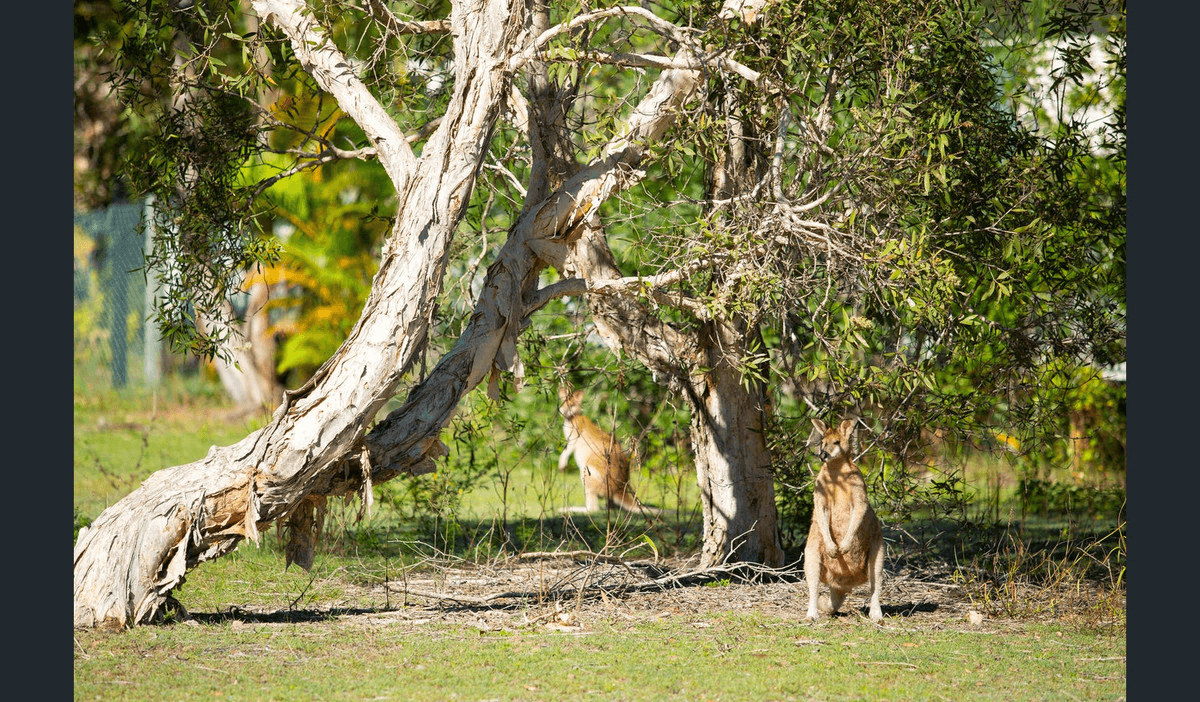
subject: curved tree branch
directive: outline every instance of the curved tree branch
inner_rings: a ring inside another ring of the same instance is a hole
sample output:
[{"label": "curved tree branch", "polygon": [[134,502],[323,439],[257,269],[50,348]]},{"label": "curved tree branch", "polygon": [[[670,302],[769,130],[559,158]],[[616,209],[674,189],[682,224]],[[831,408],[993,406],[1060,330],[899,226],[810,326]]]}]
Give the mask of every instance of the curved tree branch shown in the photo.
[{"label": "curved tree branch", "polygon": [[404,133],[354,72],[343,54],[328,38],[324,30],[299,0],[253,0],[252,4],[260,19],[281,29],[290,39],[292,48],[302,65],[314,78],[322,88],[334,96],[342,110],[346,113],[362,128],[377,151],[378,158],[394,183],[401,189],[415,168],[416,159]]},{"label": "curved tree branch", "polygon": [[[612,194],[636,181],[635,165],[641,160],[647,143],[661,137],[674,121],[677,108],[695,92],[700,75],[693,71],[666,71],[661,75],[627,121],[623,132],[611,141],[603,154],[537,205],[527,208],[513,227],[495,262],[490,266],[480,296],[465,332],[423,381],[413,389],[403,405],[378,423],[365,440],[376,475],[411,471],[415,466],[427,465],[444,449],[436,438],[463,396],[490,375],[489,393],[497,393],[499,371],[512,372],[518,388],[523,381],[523,369],[515,343],[528,309],[522,294],[547,264],[564,271],[570,247],[583,231],[585,220]],[[534,297],[531,307],[541,299]]]},{"label": "curved tree branch", "polygon": [[[288,548],[288,558],[305,566],[315,543],[312,516],[332,487],[347,485],[348,455],[360,456],[363,433],[385,402],[393,396],[405,371],[423,347],[435,297],[440,287],[450,240],[464,212],[490,131],[508,90],[507,54],[521,29],[521,12],[514,11],[513,0],[481,0],[468,11],[457,3],[453,12],[456,70],[477,80],[457,81],[442,124],[426,144],[420,164],[415,161],[403,135],[345,65],[314,20],[300,11],[297,1],[255,0],[255,6],[264,18],[280,25],[292,39],[302,62],[369,134],[398,190],[400,216],[388,241],[361,316],[346,341],[305,387],[290,393],[267,426],[230,447],[213,447],[203,460],[155,472],[142,486],[102,513],[76,543],[74,551],[74,625],[125,627],[149,621],[160,611],[189,568],[229,552],[244,538],[256,539],[261,530],[276,520],[288,519],[294,539]],[[436,456],[436,436],[425,447]],[[412,464],[410,471],[428,470],[428,464]]]}]

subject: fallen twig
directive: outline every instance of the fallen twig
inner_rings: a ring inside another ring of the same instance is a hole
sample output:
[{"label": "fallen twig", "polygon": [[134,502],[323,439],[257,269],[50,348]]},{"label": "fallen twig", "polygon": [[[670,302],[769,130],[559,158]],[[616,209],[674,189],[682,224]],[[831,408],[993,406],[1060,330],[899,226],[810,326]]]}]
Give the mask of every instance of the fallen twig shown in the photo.
[{"label": "fallen twig", "polygon": [[572,551],[550,551],[521,553],[510,557],[511,560],[527,560],[544,559],[585,557],[592,558],[615,564],[624,564],[625,562],[618,557],[586,550],[576,550]]}]

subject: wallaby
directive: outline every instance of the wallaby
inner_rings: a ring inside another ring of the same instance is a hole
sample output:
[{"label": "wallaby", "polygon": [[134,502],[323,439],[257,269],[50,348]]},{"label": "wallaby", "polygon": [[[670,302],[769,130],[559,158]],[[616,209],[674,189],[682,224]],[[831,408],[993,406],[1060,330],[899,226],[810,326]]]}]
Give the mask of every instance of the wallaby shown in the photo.
[{"label": "wallaby", "polygon": [[661,510],[642,505],[629,486],[629,460],[616,438],[605,431],[581,413],[582,390],[571,392],[565,387],[559,387],[560,405],[559,410],[564,419],[564,433],[567,443],[559,458],[558,469],[566,470],[572,453],[578,467],[585,492],[586,507],[567,508],[563,511],[598,511],[600,497],[606,498],[609,503],[633,513],[661,514]]},{"label": "wallaby", "polygon": [[824,463],[815,480],[812,521],[806,545],[804,567],[809,596],[806,620],[818,620],[818,585],[823,583],[829,586],[831,612],[837,612],[847,594],[856,586],[867,583],[870,591],[870,618],[877,623],[883,618],[880,602],[884,560],[884,543],[879,522],[867,499],[865,480],[851,458],[851,440],[857,419],[843,420],[836,429],[828,428],[821,420],[813,419],[812,423],[821,436],[818,452]]}]

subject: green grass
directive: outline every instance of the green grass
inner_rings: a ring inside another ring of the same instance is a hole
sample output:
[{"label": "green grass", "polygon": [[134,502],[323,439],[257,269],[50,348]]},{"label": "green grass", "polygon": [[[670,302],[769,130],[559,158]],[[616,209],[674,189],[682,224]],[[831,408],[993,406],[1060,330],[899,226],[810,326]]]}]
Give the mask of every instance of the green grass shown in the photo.
[{"label": "green grass", "polygon": [[[457,511],[460,518],[482,520],[497,518],[553,518],[563,507],[584,505],[584,492],[575,463],[571,463],[568,470],[560,472],[556,469],[557,453],[536,456],[522,464],[502,467],[494,477],[484,480],[463,495]],[[638,496],[645,504],[675,510],[691,511],[691,507],[698,504],[698,491],[694,471],[689,473],[676,472],[651,476],[644,472],[631,476],[631,484]]]},{"label": "green grass", "polygon": [[187,463],[203,458],[212,445],[231,445],[262,424],[262,419],[232,422],[224,418],[231,411],[222,402],[194,400],[185,404],[172,404],[169,400],[133,394],[121,399],[92,396],[81,402],[77,393],[74,417],[74,502],[76,510],[87,519],[94,519],[106,507],[128,494],[151,474],[164,468]]},{"label": "green grass", "polygon": [[75,632],[75,699],[195,699],[284,700],[288,699],[477,700],[649,699],[728,700],[891,699],[1071,699],[1116,700],[1125,697],[1125,639],[1035,625],[1002,632],[928,631],[860,626],[820,626],[744,614],[697,619],[683,615],[662,621],[630,621],[603,618],[581,624],[577,631],[561,632],[535,626],[486,630],[409,618],[398,610],[351,622],[247,623],[239,620],[140,628],[122,634]]},{"label": "green grass", "polygon": [[[1097,598],[1084,617],[1060,617],[1064,600],[1030,596],[1028,586],[1072,584],[1091,568],[1116,580],[1112,565],[1124,569],[1123,530],[1102,542],[1120,553],[1101,565],[1081,549],[1079,522],[1044,519],[953,535],[946,519],[903,525],[912,534],[945,548],[935,556],[947,564],[1008,575],[1008,579],[961,582],[975,606],[1000,623],[985,629],[890,616],[882,629],[851,620],[803,625],[798,604],[794,617],[617,608],[610,616],[580,609],[574,631],[557,631],[531,623],[479,628],[410,607],[380,586],[435,563],[487,563],[503,552],[584,548],[637,558],[694,552],[699,536],[695,479],[688,465],[637,475],[635,485],[644,502],[680,511],[653,526],[621,512],[563,519],[557,509],[584,502],[577,472],[556,470],[561,428],[552,422],[524,431],[537,433],[518,460],[503,451],[515,441],[502,435],[483,438],[498,465],[464,488],[449,474],[402,479],[378,486],[375,509],[360,522],[357,502],[334,499],[313,570],[286,569],[277,531],[190,571],[175,595],[194,619],[120,632],[74,630],[75,699],[369,699],[560,700],[569,698],[726,700],[895,699],[1123,699],[1125,691],[1124,590]],[[232,421],[212,381],[174,379],[156,393],[135,389],[114,393],[85,388],[76,374],[74,503],[78,521],[93,518],[156,470],[202,458],[210,446],[234,443],[266,419]],[[994,465],[968,471],[967,486],[991,484],[1012,494]],[[529,620],[544,613],[530,602]],[[526,621],[515,611],[506,621]]]}]

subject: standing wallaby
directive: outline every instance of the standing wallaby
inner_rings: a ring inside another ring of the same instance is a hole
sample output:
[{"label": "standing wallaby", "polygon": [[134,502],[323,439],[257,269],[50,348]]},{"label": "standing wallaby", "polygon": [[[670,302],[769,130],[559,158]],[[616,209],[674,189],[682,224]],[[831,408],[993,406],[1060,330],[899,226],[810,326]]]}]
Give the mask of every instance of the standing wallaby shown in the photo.
[{"label": "standing wallaby", "polygon": [[[609,503],[631,512],[655,515],[662,514],[660,510],[642,505],[629,486],[629,460],[616,438],[604,431],[581,413],[582,390],[572,393],[565,387],[560,387],[560,412],[564,419],[564,434],[568,444],[559,457],[558,470],[565,470],[573,453],[585,491],[586,511],[595,511],[599,509],[599,497],[605,497]],[[568,508],[564,511],[580,511],[580,508]]]},{"label": "standing wallaby", "polygon": [[883,618],[880,602],[884,559],[884,545],[880,524],[868,501],[864,478],[851,459],[851,440],[857,419],[843,420],[836,429],[828,428],[821,420],[813,419],[812,423],[821,436],[818,452],[824,463],[815,480],[812,522],[806,544],[804,569],[809,593],[807,620],[815,621],[818,617],[818,585],[823,582],[829,586],[831,611],[837,613],[845,596],[856,586],[867,582],[870,590],[870,618],[877,623]]}]

